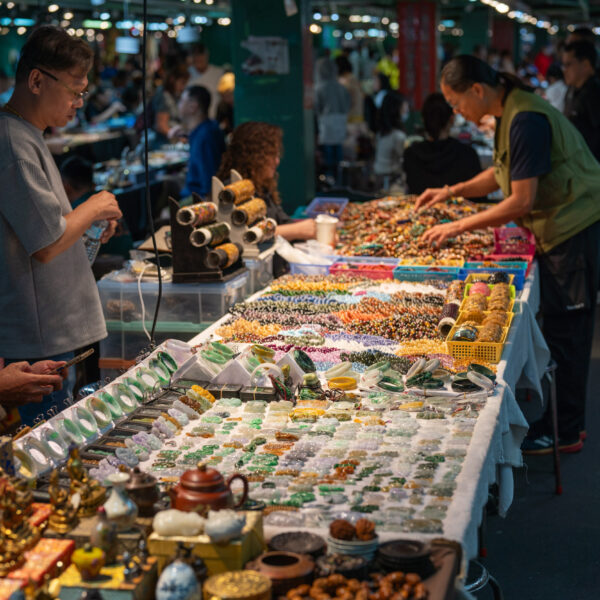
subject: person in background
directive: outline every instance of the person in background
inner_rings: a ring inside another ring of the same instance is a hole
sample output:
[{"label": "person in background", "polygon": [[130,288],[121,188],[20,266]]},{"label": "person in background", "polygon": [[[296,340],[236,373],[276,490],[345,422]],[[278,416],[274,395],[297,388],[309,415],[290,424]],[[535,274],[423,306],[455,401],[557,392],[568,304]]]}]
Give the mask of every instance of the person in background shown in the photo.
[{"label": "person in background", "polygon": [[405,97],[397,92],[389,91],[384,98],[381,110],[379,131],[376,136],[375,150],[374,171],[378,178],[379,186],[383,191],[388,192],[394,180],[402,177],[402,161],[406,139],[406,135],[402,130],[402,112],[407,104]]},{"label": "person in background", "polygon": [[201,86],[191,86],[185,89],[178,104],[179,113],[182,120],[182,128],[188,135],[190,150],[190,155],[185,185],[181,193],[182,199],[194,192],[204,197],[210,196],[212,176],[217,172],[225,146],[223,133],[216,121],[208,117],[211,99],[209,90]]},{"label": "person in background", "polygon": [[500,54],[500,66],[498,70],[511,74],[515,74],[516,72],[515,66],[513,61],[512,56],[509,50],[503,50]]},{"label": "person in background", "polygon": [[465,144],[450,136],[450,131],[454,122],[453,111],[440,92],[430,94],[425,100],[421,112],[426,134],[426,140],[421,142],[415,142],[406,149],[404,155],[404,168],[408,193],[413,194],[420,194],[429,187],[442,187],[470,179],[481,172],[481,165],[476,151],[469,145]]},{"label": "person in background", "polygon": [[364,98],[360,83],[353,73],[351,63],[346,55],[337,56],[335,60],[338,72],[338,81],[345,87],[349,94],[351,101],[347,124],[347,137],[344,143],[343,153],[347,157],[353,160],[356,158],[359,145],[359,138],[367,134],[367,128],[365,123],[363,114]]},{"label": "person in background", "polygon": [[373,83],[373,94],[365,96],[364,103],[364,118],[371,132],[376,133],[380,126],[380,109],[386,94],[391,90],[390,82],[388,77],[382,73],[376,71]]},{"label": "person in background", "polygon": [[481,44],[476,44],[473,48],[473,56],[477,57],[480,60],[485,62],[488,58],[488,52],[487,47]]},{"label": "person in background", "polygon": [[[8,363],[70,360],[77,349],[103,339],[107,334],[98,292],[82,240],[83,233],[96,221],[107,220],[109,224],[102,237],[105,242],[113,235],[120,212],[115,196],[105,191],[95,194],[76,208],[72,208],[63,187],[59,171],[43,137],[43,131],[49,127],[64,127],[83,104],[93,53],[83,40],[69,36],[64,30],[50,26],[41,26],[30,35],[21,51],[13,94],[0,113],[0,176],[5,193],[0,195],[0,286],[0,356]],[[70,390],[68,384],[60,391],[43,397],[43,402],[19,407],[21,418],[25,425],[32,424],[38,415],[50,409],[63,410]]]},{"label": "person in background", "polygon": [[211,96],[211,108],[208,116],[212,119],[216,118],[217,109],[218,85],[220,80],[224,73],[223,69],[209,63],[209,52],[204,44],[200,43],[193,47],[191,57],[192,63],[189,69],[190,75],[189,86],[201,86],[207,89]]},{"label": "person in background", "polygon": [[153,146],[158,147],[169,142],[169,133],[175,126],[179,124],[179,115],[177,106],[177,102],[187,84],[190,77],[187,67],[183,63],[167,71],[165,78],[164,84],[156,90],[151,103],[151,116],[152,128],[156,135]]},{"label": "person in background", "polygon": [[84,111],[87,122],[93,124],[99,124],[111,118],[117,114],[125,112],[126,108],[120,100],[112,98],[112,91],[108,88],[102,87],[98,87],[91,95],[86,106]]},{"label": "person in background", "polygon": [[561,66],[555,63],[555,64],[550,65],[546,73],[546,77],[548,84],[544,95],[547,101],[555,108],[561,112],[564,112],[566,94],[568,89],[563,77],[563,72]]},{"label": "person in background", "polygon": [[0,105],[4,105],[10,98],[12,94],[13,90],[13,83],[7,74],[5,70],[0,68]]},{"label": "person in background", "polygon": [[93,179],[94,172],[92,163],[76,155],[67,158],[61,165],[60,170],[61,177],[66,194],[73,209],[77,207],[90,198],[95,192],[95,187]]},{"label": "person in background", "polygon": [[220,98],[217,106],[216,115],[216,120],[227,139],[233,131],[234,125],[234,100],[235,76],[233,72],[228,72],[223,75],[219,81],[217,90]]},{"label": "person in background", "polygon": [[272,218],[279,224],[275,233],[290,241],[313,239],[317,233],[314,219],[294,221],[283,210],[277,184],[278,175],[277,170],[283,150],[283,132],[280,127],[268,123],[250,121],[237,126],[233,132],[230,143],[223,156],[217,176],[222,181],[229,181],[231,169],[235,169],[245,178],[252,180],[256,190],[255,195],[263,199],[267,206],[267,217]]},{"label": "person in background", "polygon": [[565,47],[562,58],[562,63],[565,82],[572,90],[572,94],[569,105],[566,109],[565,115],[575,126],[583,136],[595,157],[600,160],[600,89],[600,79],[596,74],[597,53],[595,48],[590,42],[582,41],[575,41]]},{"label": "person in background", "polygon": [[554,56],[554,49],[552,43],[546,43],[542,48],[537,54],[534,59],[534,64],[542,78],[546,78],[546,73],[548,69],[555,59]]},{"label": "person in background", "polygon": [[318,143],[323,154],[326,175],[337,180],[337,167],[343,156],[342,145],[346,137],[348,115],[351,105],[351,97],[345,87],[337,81],[337,69],[334,62],[330,60],[323,60],[319,66],[319,83],[315,88],[315,100],[314,105],[318,128]]}]

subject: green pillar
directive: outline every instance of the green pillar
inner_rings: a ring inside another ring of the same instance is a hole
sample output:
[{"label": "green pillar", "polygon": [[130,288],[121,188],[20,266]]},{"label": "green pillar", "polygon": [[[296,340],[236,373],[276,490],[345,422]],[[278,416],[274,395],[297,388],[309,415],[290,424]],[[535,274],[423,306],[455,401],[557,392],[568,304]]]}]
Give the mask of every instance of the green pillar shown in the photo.
[{"label": "green pillar", "polygon": [[[231,0],[232,56],[236,82],[234,98],[236,125],[248,121],[263,121],[278,125],[283,129],[284,154],[279,167],[279,188],[284,208],[291,215],[297,207],[313,199],[315,178],[314,169],[314,129],[312,103],[312,82],[311,35],[308,29],[310,5],[308,1],[295,0],[299,11],[292,16],[286,16],[283,0]],[[287,43],[289,58],[289,72],[281,74],[250,74],[241,67],[251,54],[241,44],[251,36],[283,38]]]},{"label": "green pillar", "polygon": [[479,45],[489,48],[491,39],[490,32],[491,26],[490,9],[485,6],[476,6],[472,5],[472,10],[463,12],[460,21],[463,35],[460,39],[460,52],[467,54],[473,53],[474,46]]}]

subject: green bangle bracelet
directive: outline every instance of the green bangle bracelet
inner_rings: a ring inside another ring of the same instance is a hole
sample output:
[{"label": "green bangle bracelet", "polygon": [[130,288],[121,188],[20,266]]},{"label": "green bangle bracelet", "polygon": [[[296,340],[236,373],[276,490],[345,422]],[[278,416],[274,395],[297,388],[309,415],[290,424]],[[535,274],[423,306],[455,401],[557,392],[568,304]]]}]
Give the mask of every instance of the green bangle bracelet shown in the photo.
[{"label": "green bangle bracelet", "polygon": [[230,348],[221,342],[214,341],[209,344],[213,350],[222,354],[230,358],[234,356],[235,352]]},{"label": "green bangle bracelet", "polygon": [[225,364],[228,360],[227,357],[213,350],[204,350],[200,353],[202,357],[211,362],[221,365]]},{"label": "green bangle bracelet", "polygon": [[76,423],[72,420],[68,418],[63,418],[57,421],[57,429],[62,436],[62,437],[79,446],[84,442],[84,438],[82,433]]},{"label": "green bangle bracelet", "polygon": [[89,440],[98,434],[98,425],[92,413],[83,406],[77,405],[72,413],[72,417],[74,421],[79,428],[86,440]]},{"label": "green bangle bracelet", "polygon": [[157,374],[146,367],[142,367],[137,369],[135,373],[137,379],[140,385],[142,385],[145,391],[151,391],[155,389],[156,384],[160,382]]},{"label": "green bangle bracelet", "polygon": [[41,440],[46,443],[50,456],[57,462],[62,462],[68,455],[68,443],[61,437],[57,431],[50,427],[44,427],[41,433]]},{"label": "green bangle bracelet", "polygon": [[88,398],[86,402],[87,408],[93,416],[99,428],[103,429],[111,423],[113,418],[110,410],[106,403],[99,398],[93,396]]},{"label": "green bangle bracelet", "polygon": [[124,382],[130,389],[134,394],[137,400],[140,404],[144,399],[145,395],[145,391],[143,387],[138,380],[132,377],[126,377]]},{"label": "green bangle bracelet", "polygon": [[386,371],[390,368],[390,362],[386,360],[382,360],[374,364],[367,367],[366,366],[365,372],[367,372],[373,370],[378,370],[382,372],[382,373]]},{"label": "green bangle bracelet", "polygon": [[157,354],[157,358],[162,362],[169,372],[171,374],[178,370],[178,365],[174,358],[170,354],[165,351],[159,351]]},{"label": "green bangle bracelet", "polygon": [[149,368],[155,372],[159,379],[162,384],[168,384],[170,380],[170,372],[166,366],[162,362],[159,358],[155,357],[149,361]]},{"label": "green bangle bracelet", "polygon": [[127,385],[121,383],[116,386],[116,398],[121,407],[126,414],[128,414],[132,412],[138,407],[138,403],[136,399],[134,394]]},{"label": "green bangle bracelet", "polygon": [[25,440],[23,444],[23,450],[27,452],[35,467],[37,474],[41,474],[50,467],[49,450],[44,443],[43,443],[33,435],[29,435]]},{"label": "green bangle bracelet", "polygon": [[108,407],[113,419],[117,419],[123,416],[123,412],[119,403],[114,399],[112,395],[105,390],[102,390],[97,393],[98,398],[104,402]]}]

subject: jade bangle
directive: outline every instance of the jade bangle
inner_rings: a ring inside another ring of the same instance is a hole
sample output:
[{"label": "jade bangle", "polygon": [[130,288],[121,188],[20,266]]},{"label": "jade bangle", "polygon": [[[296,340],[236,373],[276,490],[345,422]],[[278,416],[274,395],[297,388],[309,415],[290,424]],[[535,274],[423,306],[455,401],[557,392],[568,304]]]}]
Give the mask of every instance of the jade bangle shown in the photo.
[{"label": "jade bangle", "polygon": [[157,374],[146,367],[142,367],[137,369],[135,373],[136,378],[141,386],[143,386],[144,391],[152,391],[160,380],[159,379]]},{"label": "jade bangle", "polygon": [[155,372],[159,379],[162,384],[168,384],[170,380],[170,371],[158,357],[154,357],[149,362],[149,368]]},{"label": "jade bangle", "polygon": [[329,379],[328,384],[330,389],[351,390],[356,389],[357,385],[356,379],[349,377],[336,377]]},{"label": "jade bangle", "polygon": [[92,396],[88,398],[86,402],[87,408],[94,418],[99,428],[103,429],[109,425],[112,421],[112,417],[110,409],[104,401],[97,397]]},{"label": "jade bangle", "polygon": [[98,394],[98,398],[104,402],[108,407],[113,419],[117,419],[123,416],[123,412],[118,402],[114,399],[112,395],[105,390],[101,390]]},{"label": "jade bangle", "polygon": [[335,365],[326,371],[324,375],[326,379],[330,379],[334,377],[338,377],[343,375],[349,371],[352,367],[351,363],[346,361]]},{"label": "jade bangle", "polygon": [[214,341],[209,344],[213,350],[231,358],[234,356],[235,352],[230,348],[221,342]]},{"label": "jade bangle", "polygon": [[91,412],[83,406],[77,405],[72,413],[72,417],[74,421],[79,428],[86,440],[88,440],[98,434],[98,426],[95,418]]},{"label": "jade bangle", "polygon": [[[50,456],[57,462],[62,462],[68,455],[68,443],[61,437],[57,431],[50,427],[44,427],[40,435],[42,441],[47,445]],[[58,446],[58,450],[54,449]]]},{"label": "jade bangle", "polygon": [[170,354],[165,351],[159,351],[157,354],[157,358],[162,362],[169,372],[171,374],[178,370],[178,365],[174,358]]},{"label": "jade bangle", "polygon": [[14,457],[19,461],[18,473],[22,475],[25,479],[33,479],[36,477],[37,473],[35,464],[28,454],[25,451],[18,448],[14,448],[13,453]]},{"label": "jade bangle", "polygon": [[365,373],[373,370],[377,370],[383,372],[387,371],[390,367],[390,362],[386,360],[383,360],[369,366],[365,369]]},{"label": "jade bangle", "polygon": [[[29,435],[23,444],[23,450],[27,452],[36,469],[36,473],[40,474],[50,467],[49,454],[49,449],[46,444],[42,442],[33,435]],[[37,455],[42,458],[38,460]]]},{"label": "jade bangle", "polygon": [[137,400],[140,404],[144,399],[145,395],[145,391],[143,387],[138,380],[132,377],[126,377],[124,382],[130,389],[134,394]]},{"label": "jade bangle", "polygon": [[57,429],[62,436],[62,437],[79,446],[84,442],[84,437],[82,433],[76,423],[72,420],[68,418],[63,418],[57,421]]},{"label": "jade bangle", "polygon": [[121,383],[116,386],[116,399],[125,413],[128,414],[134,411],[138,407],[138,403],[136,399],[135,395],[131,389],[126,385]]},{"label": "jade bangle", "polygon": [[213,350],[204,350],[199,353],[203,358],[211,362],[221,365],[225,364],[228,360],[228,358],[221,354]]}]

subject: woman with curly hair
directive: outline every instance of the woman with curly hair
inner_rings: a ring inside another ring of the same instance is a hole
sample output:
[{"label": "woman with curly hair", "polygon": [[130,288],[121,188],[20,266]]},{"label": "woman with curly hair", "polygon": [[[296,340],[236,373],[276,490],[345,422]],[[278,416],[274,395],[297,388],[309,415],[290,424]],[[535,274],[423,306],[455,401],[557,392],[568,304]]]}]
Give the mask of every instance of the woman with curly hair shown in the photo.
[{"label": "woman with curly hair", "polygon": [[241,124],[233,130],[230,143],[223,156],[217,176],[222,182],[229,179],[231,169],[235,169],[245,178],[252,180],[256,189],[256,196],[262,198],[267,206],[267,216],[279,223],[275,233],[290,241],[312,239],[316,234],[315,220],[311,219],[292,221],[282,208],[277,185],[278,176],[277,171],[283,148],[282,138],[284,133],[280,127],[263,122],[251,122]]}]

